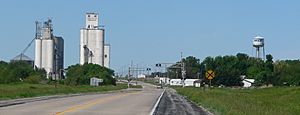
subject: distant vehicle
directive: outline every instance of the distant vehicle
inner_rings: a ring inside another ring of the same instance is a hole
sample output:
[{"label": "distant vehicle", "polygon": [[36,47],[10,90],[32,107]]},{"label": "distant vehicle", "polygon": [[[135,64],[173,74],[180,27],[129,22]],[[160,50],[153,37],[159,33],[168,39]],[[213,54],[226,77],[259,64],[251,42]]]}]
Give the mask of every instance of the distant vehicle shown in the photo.
[{"label": "distant vehicle", "polygon": [[160,85],[156,86],[157,89],[161,89],[164,88]]}]

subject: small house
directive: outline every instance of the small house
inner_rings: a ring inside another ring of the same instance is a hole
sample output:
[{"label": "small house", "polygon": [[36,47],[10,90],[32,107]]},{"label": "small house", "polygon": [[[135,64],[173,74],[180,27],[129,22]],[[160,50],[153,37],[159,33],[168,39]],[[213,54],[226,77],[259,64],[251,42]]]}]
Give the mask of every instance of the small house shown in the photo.
[{"label": "small house", "polygon": [[254,84],[255,80],[253,79],[243,79],[243,81],[242,81],[244,85],[242,86],[247,88],[250,87]]},{"label": "small house", "polygon": [[194,86],[194,82],[200,79],[185,79],[184,82],[185,86]]},{"label": "small house", "polygon": [[104,79],[95,78],[97,77],[94,77],[90,78],[90,86],[99,86],[101,82],[102,84],[103,80]]},{"label": "small house", "polygon": [[201,79],[194,81],[194,87],[201,87],[201,85],[203,82],[203,80]]}]

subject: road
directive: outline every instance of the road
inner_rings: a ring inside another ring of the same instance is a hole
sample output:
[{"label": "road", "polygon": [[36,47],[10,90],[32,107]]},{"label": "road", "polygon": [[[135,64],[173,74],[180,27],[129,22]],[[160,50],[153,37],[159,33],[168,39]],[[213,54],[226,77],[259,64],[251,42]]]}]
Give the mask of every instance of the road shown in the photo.
[{"label": "road", "polygon": [[127,91],[114,93],[89,95],[70,97],[38,101],[17,105],[5,107],[0,107],[0,115],[100,115],[98,114],[105,115],[148,115],[151,111],[157,100],[163,91],[162,89],[158,89],[154,86],[148,84],[140,83],[143,85],[143,89],[140,91]]}]

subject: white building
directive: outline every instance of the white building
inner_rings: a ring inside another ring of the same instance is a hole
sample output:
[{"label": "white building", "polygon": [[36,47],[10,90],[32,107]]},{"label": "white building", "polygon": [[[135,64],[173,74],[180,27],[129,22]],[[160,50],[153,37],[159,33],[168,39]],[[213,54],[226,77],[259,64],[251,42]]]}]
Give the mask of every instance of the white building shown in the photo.
[{"label": "white building", "polygon": [[99,15],[96,13],[87,13],[86,16],[86,26],[80,30],[80,64],[89,63],[97,64],[101,66],[104,66],[104,29],[99,27],[99,23],[98,25],[99,19]]},{"label": "white building", "polygon": [[102,84],[103,80],[104,79],[95,78],[97,77],[94,77],[90,78],[90,86],[99,86],[101,82]]},{"label": "white building", "polygon": [[170,78],[164,77],[160,77],[159,79],[159,83],[162,84],[170,84]]},{"label": "white building", "polygon": [[104,49],[104,66],[108,68],[110,68],[110,44],[105,44]]},{"label": "white building", "polygon": [[254,85],[255,80],[253,79],[245,79],[242,81],[244,85],[242,86],[245,87],[247,88],[252,86],[253,83]]},{"label": "white building", "polygon": [[145,79],[146,77],[146,75],[144,74],[139,74],[137,78],[141,79]]},{"label": "white building", "polygon": [[46,70],[47,74],[47,78],[49,78],[51,75],[53,79],[57,79],[62,76],[63,73],[60,71],[65,68],[63,67],[64,59],[64,41],[62,37],[57,37],[53,35],[52,21],[50,19],[46,22],[44,22],[43,27],[39,27],[37,22],[37,33],[35,41],[35,58],[34,63],[36,68],[42,68]]},{"label": "white building", "polygon": [[205,84],[203,79],[199,79],[199,80],[194,81],[194,86],[197,87],[202,87],[200,86]]},{"label": "white building", "polygon": [[182,86],[182,80],[180,79],[171,79],[170,81],[170,85],[173,86]]},{"label": "white building", "polygon": [[[182,79],[171,79],[169,83],[170,83],[171,86],[182,86],[183,85],[182,82],[183,82]],[[194,86],[195,85],[194,82],[200,79],[185,79],[184,81],[184,85],[187,86]]]},{"label": "white building", "polygon": [[200,79],[186,79],[185,81],[184,79],[185,86],[194,86],[194,82]]}]

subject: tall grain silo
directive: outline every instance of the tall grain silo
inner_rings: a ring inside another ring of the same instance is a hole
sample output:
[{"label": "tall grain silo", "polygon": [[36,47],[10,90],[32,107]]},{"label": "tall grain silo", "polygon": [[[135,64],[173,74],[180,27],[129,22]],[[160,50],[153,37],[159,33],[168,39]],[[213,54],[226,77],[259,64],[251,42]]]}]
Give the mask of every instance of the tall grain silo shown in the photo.
[{"label": "tall grain silo", "polygon": [[58,78],[62,77],[62,72],[60,71],[64,69],[63,64],[64,66],[64,41],[62,37],[56,37],[53,35],[52,20],[49,19],[49,20],[43,23],[43,27],[39,30],[38,29],[37,33],[40,31],[41,34],[40,37],[36,37],[35,42],[35,67],[42,69],[45,69],[47,73],[47,78],[60,79]]},{"label": "tall grain silo", "polygon": [[35,62],[35,67],[40,68],[42,67],[42,61],[41,63],[42,57],[41,58],[42,54],[42,39],[38,38],[36,38],[35,41],[35,57],[34,64]]},{"label": "tall grain silo", "polygon": [[110,68],[110,52],[111,48],[110,50],[110,44],[105,44],[104,49],[104,65],[105,67]]},{"label": "tall grain silo", "polygon": [[99,15],[96,13],[87,13],[86,16],[86,24],[84,29],[83,27],[80,31],[80,64],[89,63],[97,64],[101,66],[104,66],[104,29],[100,27],[99,28],[98,22],[99,24]]},{"label": "tall grain silo", "polygon": [[51,75],[55,74],[54,67],[54,43],[53,39],[43,39],[42,42],[42,68],[44,68],[47,72],[48,76],[53,76]]}]

